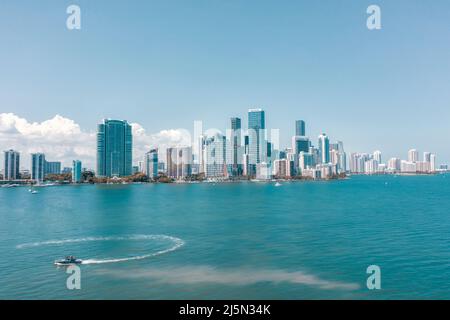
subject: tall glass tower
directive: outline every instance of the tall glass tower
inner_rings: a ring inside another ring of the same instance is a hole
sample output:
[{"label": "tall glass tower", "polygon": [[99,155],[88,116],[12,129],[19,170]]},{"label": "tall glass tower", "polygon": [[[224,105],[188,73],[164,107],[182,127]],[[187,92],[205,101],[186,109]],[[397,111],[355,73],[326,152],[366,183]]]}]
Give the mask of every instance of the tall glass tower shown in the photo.
[{"label": "tall glass tower", "polygon": [[78,160],[74,160],[72,164],[72,183],[80,183],[82,180],[82,162]]},{"label": "tall glass tower", "polygon": [[228,169],[229,173],[233,176],[238,176],[242,174],[242,168],[241,164],[242,160],[241,133],[241,119],[234,116],[231,120],[231,130],[227,133],[228,137],[228,144],[227,157],[228,157],[227,161]]},{"label": "tall glass tower", "polygon": [[97,175],[103,177],[111,177],[115,176],[119,177],[124,176],[128,176],[132,174],[132,131],[131,126],[126,121],[105,119],[103,123],[98,125],[97,142]]},{"label": "tall glass tower", "polygon": [[249,164],[252,169],[253,173],[256,173],[256,164],[258,164],[265,161],[265,158],[267,150],[267,145],[265,141],[265,112],[261,109],[250,109],[248,112],[248,124],[249,146]]},{"label": "tall glass tower", "polygon": [[330,162],[330,150],[329,140],[328,136],[324,133],[320,135],[318,139],[319,139],[318,143],[319,147],[319,153],[321,161],[321,163],[326,164]]},{"label": "tall glass tower", "polygon": [[226,151],[226,137],[218,133],[212,136],[207,138],[205,142],[205,162],[206,164],[205,169],[205,173],[206,177],[222,177],[225,175]]},{"label": "tall glass tower", "polygon": [[305,136],[306,134],[306,128],[305,121],[301,120],[296,120],[295,125],[296,131],[295,135],[298,136]]},{"label": "tall glass tower", "polygon": [[145,171],[146,175],[150,178],[156,178],[158,175],[158,149],[153,149],[151,150],[145,154]]},{"label": "tall glass tower", "polygon": [[7,150],[9,151],[4,151],[4,180],[10,181],[19,179],[20,173],[19,175],[20,159],[20,153],[13,150]]},{"label": "tall glass tower", "polygon": [[31,154],[31,178],[37,182],[41,182],[44,180],[45,170],[45,165],[46,161],[45,159],[45,155],[41,153],[34,153],[36,154]]}]

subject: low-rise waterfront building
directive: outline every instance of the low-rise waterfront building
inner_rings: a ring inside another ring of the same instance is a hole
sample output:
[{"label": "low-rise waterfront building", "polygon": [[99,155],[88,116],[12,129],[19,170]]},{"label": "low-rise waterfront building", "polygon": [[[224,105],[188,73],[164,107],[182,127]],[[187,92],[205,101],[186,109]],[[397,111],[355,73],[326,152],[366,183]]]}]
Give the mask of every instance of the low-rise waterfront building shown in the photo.
[{"label": "low-rise waterfront building", "polygon": [[329,163],[325,164],[320,164],[316,166],[316,169],[320,171],[320,176],[322,179],[326,179],[332,177],[332,176],[337,174],[337,166]]},{"label": "low-rise waterfront building", "polygon": [[416,162],[414,162],[402,160],[401,163],[401,172],[404,173],[416,173],[417,171]]},{"label": "low-rise waterfront building", "polygon": [[302,175],[303,177],[307,177],[311,178],[315,180],[321,179],[321,170],[314,168],[310,168],[312,169],[305,169],[302,171]]},{"label": "low-rise waterfront building", "polygon": [[54,174],[56,175],[61,173],[61,162],[53,161],[45,161],[45,169],[44,176],[48,174]]},{"label": "low-rise waterfront building", "polygon": [[262,162],[256,165],[256,179],[259,180],[271,180],[272,178],[272,171],[270,163]]}]

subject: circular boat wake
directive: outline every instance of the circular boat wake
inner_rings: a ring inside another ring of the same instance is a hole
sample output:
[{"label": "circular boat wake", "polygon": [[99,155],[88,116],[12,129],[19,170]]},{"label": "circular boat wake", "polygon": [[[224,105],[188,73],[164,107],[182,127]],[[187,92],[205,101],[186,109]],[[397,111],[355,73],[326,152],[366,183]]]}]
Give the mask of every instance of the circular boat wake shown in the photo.
[{"label": "circular boat wake", "polygon": [[89,237],[73,239],[56,240],[52,240],[40,242],[26,243],[18,245],[16,248],[21,249],[44,246],[69,244],[76,243],[110,241],[128,241],[133,240],[137,241],[154,240],[164,240],[169,241],[173,244],[168,248],[147,254],[121,258],[97,259],[88,259],[82,260],[82,264],[86,265],[89,264],[100,264],[122,262],[134,260],[141,260],[165,254],[176,250],[183,246],[185,243],[182,239],[166,235],[133,235],[129,236],[122,236],[100,237]]}]

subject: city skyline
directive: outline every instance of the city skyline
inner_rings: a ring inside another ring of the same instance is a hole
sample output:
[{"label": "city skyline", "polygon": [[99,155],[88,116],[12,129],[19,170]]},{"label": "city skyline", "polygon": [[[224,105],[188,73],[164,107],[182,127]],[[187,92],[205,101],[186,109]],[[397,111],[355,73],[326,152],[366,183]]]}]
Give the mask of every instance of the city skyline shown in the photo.
[{"label": "city skyline", "polygon": [[[95,156],[95,144],[92,138],[96,136],[97,132],[93,130],[83,130],[78,123],[70,119],[57,115],[51,119],[40,122],[31,122],[13,113],[0,113],[0,150],[5,151],[12,149],[22,154],[21,163],[29,162],[29,155],[36,153],[44,153],[68,166],[74,158],[84,158],[87,168],[96,169]],[[141,153],[149,152],[149,148],[155,147],[159,144],[166,146],[186,145],[187,141],[183,137],[188,131],[192,136],[194,124],[185,128],[167,128],[158,132],[150,133],[138,122],[130,122],[133,132],[133,136],[138,137],[137,146]],[[399,151],[382,152],[390,158],[401,157],[409,150],[416,149],[422,152],[430,151],[431,147],[412,143],[403,145]],[[368,147],[357,149],[347,143],[348,153],[371,153],[379,149],[386,150],[382,147],[383,143],[377,145],[373,148]],[[287,136],[293,131],[297,130],[297,120],[289,121],[287,126],[283,126],[284,130],[280,129],[280,136]],[[444,158],[440,153],[436,152],[439,156],[438,163],[443,164],[450,164],[450,159]],[[279,142],[283,147],[291,146],[292,135],[288,138]],[[315,137],[320,136],[323,132],[318,130],[317,134],[307,135]],[[243,119],[240,115],[228,117],[228,121],[233,118]],[[210,128],[212,130],[219,130],[225,134],[226,129]],[[22,165],[20,169],[26,169]]]},{"label": "city skyline", "polygon": [[[206,177],[233,176],[261,176],[261,170],[269,171],[268,177],[284,168],[285,175],[290,176],[301,174],[316,178],[316,172],[309,169],[319,170],[325,176],[344,172],[372,174],[388,172],[434,172],[441,167],[436,161],[436,154],[424,150],[422,162],[417,149],[409,149],[407,160],[394,157],[382,163],[382,152],[378,150],[371,153],[350,153],[349,162],[341,139],[332,144],[326,133],[318,135],[317,148],[311,141],[307,133],[305,120],[295,120],[295,128],[291,146],[280,146],[278,141],[279,133],[267,132],[265,111],[260,108],[250,108],[248,112],[248,128],[241,127],[241,117],[230,117],[230,125],[225,136],[219,129],[209,129],[203,132],[203,126],[200,122],[200,149],[195,149],[197,142],[195,137],[188,132],[184,144],[170,145],[165,149],[155,144],[152,149],[132,160],[133,144],[132,126],[125,120],[104,119],[97,127],[96,140],[97,155],[95,172],[98,177],[129,176],[137,171],[154,178],[159,170],[158,153],[160,147],[167,157],[161,162],[165,163],[167,176],[177,179],[197,173],[205,173]],[[42,181],[47,174],[58,174],[62,172],[61,161],[47,161],[44,153],[31,153],[31,162],[30,171],[32,180]],[[11,149],[4,151],[4,172],[17,171],[21,152]],[[75,164],[80,167],[81,161],[73,160],[72,174],[80,169],[75,169]],[[15,158],[13,168],[7,166]],[[285,160],[287,164],[282,164],[279,160]],[[75,177],[75,182],[80,179]]]}]

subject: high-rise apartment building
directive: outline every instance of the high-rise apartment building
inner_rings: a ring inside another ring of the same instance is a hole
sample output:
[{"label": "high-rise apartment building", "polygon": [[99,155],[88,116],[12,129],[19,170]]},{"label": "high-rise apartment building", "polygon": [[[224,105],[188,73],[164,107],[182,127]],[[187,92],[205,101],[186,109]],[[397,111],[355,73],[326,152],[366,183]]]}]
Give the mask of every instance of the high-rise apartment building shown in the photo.
[{"label": "high-rise apartment building", "polygon": [[267,145],[265,139],[265,112],[261,109],[250,109],[248,112],[248,125],[249,147],[249,166],[252,172],[251,174],[254,175],[256,174],[256,164],[266,161]]},{"label": "high-rise apartment building", "polygon": [[46,164],[45,155],[42,153],[33,153],[35,154],[31,154],[31,179],[37,182],[41,182],[44,180],[45,176],[45,162]]},{"label": "high-rise apartment building", "polygon": [[7,150],[9,151],[4,151],[4,180],[9,181],[16,180],[20,178],[20,153],[16,151],[12,150]]},{"label": "high-rise apartment building", "polygon": [[72,164],[72,183],[78,183],[82,182],[82,162],[78,160],[74,160]]},{"label": "high-rise apartment building", "polygon": [[373,155],[373,159],[377,161],[379,165],[380,164],[382,163],[382,155],[381,151],[378,150],[374,152]]},{"label": "high-rise apartment building", "polygon": [[98,125],[97,140],[97,175],[103,177],[109,177],[118,176],[116,177],[128,176],[132,174],[132,128],[126,121],[105,119],[103,123]]},{"label": "high-rise apartment building", "polygon": [[167,148],[166,155],[167,153],[166,161],[166,165],[167,175],[172,178],[177,179],[181,179],[190,176],[192,173],[192,166],[193,162],[192,151],[192,147],[184,146],[186,147],[175,147]]},{"label": "high-rise apartment building", "polygon": [[242,165],[242,157],[241,134],[241,119],[236,117],[231,118],[231,129],[227,131],[227,160],[228,172],[233,176],[239,176],[243,174]]},{"label": "high-rise apartment building", "polygon": [[222,177],[226,175],[226,141],[225,137],[218,133],[207,138],[205,142],[205,173],[206,177]]},{"label": "high-rise apartment building", "polygon": [[330,149],[329,140],[328,136],[324,133],[318,137],[318,146],[320,158],[321,163],[326,164],[328,164],[330,161]]},{"label": "high-rise apartment building", "polygon": [[144,173],[150,178],[156,178],[158,175],[158,149],[153,149],[151,150],[145,154],[144,169]]},{"label": "high-rise apartment building", "polygon": [[415,162],[419,161],[419,154],[417,150],[416,149],[412,149],[408,151],[408,162]]},{"label": "high-rise apartment building", "polygon": [[296,120],[295,125],[295,135],[298,136],[305,136],[306,134],[306,128],[305,121],[301,120]]}]

